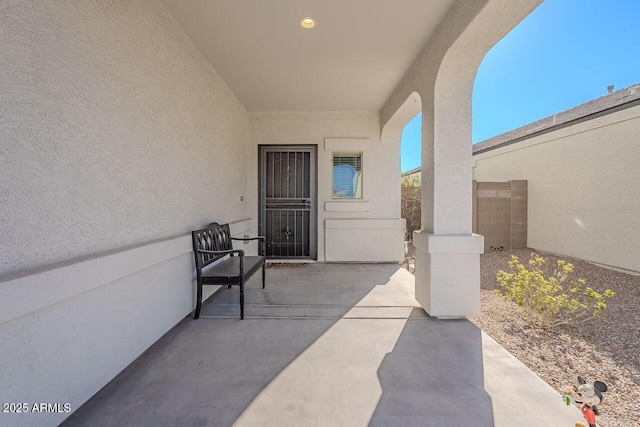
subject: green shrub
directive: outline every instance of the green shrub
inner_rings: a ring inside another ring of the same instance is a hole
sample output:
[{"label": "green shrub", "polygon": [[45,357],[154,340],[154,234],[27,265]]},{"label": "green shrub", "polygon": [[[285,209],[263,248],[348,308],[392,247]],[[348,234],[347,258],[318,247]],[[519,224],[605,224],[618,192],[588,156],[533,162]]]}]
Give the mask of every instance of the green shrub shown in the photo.
[{"label": "green shrub", "polygon": [[528,268],[520,262],[518,258],[512,255],[509,265],[511,272],[497,271],[497,281],[503,290],[495,290],[496,294],[505,299],[515,301],[524,311],[530,322],[539,326],[550,328],[563,324],[576,323],[600,316],[607,307],[605,301],[614,296],[614,292],[609,289],[599,293],[587,286],[584,279],[573,279],[574,265],[562,260],[557,260],[557,266],[551,275],[547,278],[542,268],[546,263],[545,259],[532,252]]}]

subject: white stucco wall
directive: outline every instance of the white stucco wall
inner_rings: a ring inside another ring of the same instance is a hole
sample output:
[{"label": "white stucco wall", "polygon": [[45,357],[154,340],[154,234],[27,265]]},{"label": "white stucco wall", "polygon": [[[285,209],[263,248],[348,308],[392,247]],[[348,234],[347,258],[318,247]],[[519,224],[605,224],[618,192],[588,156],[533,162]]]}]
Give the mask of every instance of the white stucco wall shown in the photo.
[{"label": "white stucco wall", "polygon": [[[248,113],[159,3],[90,0],[79,2],[0,2],[0,254],[0,398],[1,402],[70,403],[73,411],[192,310],[194,304],[192,238],[184,233],[214,220],[225,222],[249,218],[232,226],[232,234],[253,234],[254,211],[246,199],[248,175],[244,169],[251,136]],[[0,415],[0,425],[56,425],[69,414]]]},{"label": "white stucco wall", "polygon": [[[0,377],[2,384],[0,395],[2,402],[22,402],[30,404],[49,403],[69,404],[72,412],[76,410],[191,310],[194,303],[193,285],[184,279],[193,276],[193,260],[190,235],[101,258],[68,266],[0,284],[0,294],[3,302],[12,301],[11,307],[4,306],[0,320]],[[23,426],[56,426],[70,413],[1,413],[0,425]]]},{"label": "white stucco wall", "polygon": [[[380,124],[378,112],[252,112],[251,116],[253,149],[248,164],[257,165],[258,145],[312,144],[318,146],[318,261],[400,261],[403,256],[403,227],[392,221],[400,221],[400,155],[399,142],[386,144],[380,142]],[[363,152],[363,199],[354,201],[332,199],[332,152]],[[326,221],[332,219],[359,219],[360,226],[359,230],[345,229],[339,233],[327,232]],[[251,201],[256,205],[252,207],[257,213],[258,193],[258,174],[257,170],[249,170],[249,180],[256,183],[249,192]],[[388,245],[380,245],[380,233],[389,236]],[[327,239],[340,239],[326,244]],[[367,250],[363,250],[363,246],[370,246]],[[342,248],[332,252],[331,248]],[[380,222],[387,219],[393,222]]]},{"label": "white stucco wall", "polygon": [[636,106],[535,137],[504,147],[473,156],[475,176],[478,181],[503,181],[515,179],[528,179],[528,247],[566,255],[621,268],[640,271],[639,243],[640,239],[640,146],[640,106]]},{"label": "white stucco wall", "polygon": [[1,274],[186,232],[213,219],[232,220],[250,216],[246,204],[239,200],[246,190],[246,173],[235,165],[243,163],[250,137],[247,111],[175,23],[162,5],[154,1],[115,3],[92,0],[80,2],[3,2],[0,8],[0,112],[1,121],[0,192],[0,233],[2,237]]}]

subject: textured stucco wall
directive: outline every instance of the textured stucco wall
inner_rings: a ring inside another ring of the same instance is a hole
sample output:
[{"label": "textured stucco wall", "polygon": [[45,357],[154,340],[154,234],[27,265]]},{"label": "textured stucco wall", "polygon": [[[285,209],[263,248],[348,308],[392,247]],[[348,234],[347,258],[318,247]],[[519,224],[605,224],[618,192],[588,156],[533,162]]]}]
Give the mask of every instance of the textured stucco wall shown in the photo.
[{"label": "textured stucco wall", "polygon": [[[380,125],[378,112],[252,112],[252,140],[255,146],[251,151],[252,158],[248,163],[257,165],[257,145],[302,144],[316,144],[318,148],[318,260],[325,261],[325,219],[346,219],[359,218],[364,220],[381,219],[400,219],[400,156],[399,141],[395,144],[385,144],[380,142]],[[348,201],[332,199],[332,152],[349,152],[353,143],[363,154],[363,202],[368,202],[364,208],[362,201]],[[257,170],[250,170],[249,181],[257,183],[249,192],[251,201],[256,204],[252,209],[257,212],[257,185],[258,179]],[[360,240],[362,246],[374,241],[375,228],[370,232],[371,242]],[[398,257],[397,252],[392,250],[393,256],[385,260],[391,261]],[[364,252],[360,261],[375,260],[366,258]],[[369,140],[362,144],[353,140]],[[326,145],[325,139],[333,139]],[[346,206],[354,206],[351,211]]]},{"label": "textured stucco wall", "polygon": [[640,105],[542,135],[533,137],[512,145],[473,156],[477,181],[504,181],[514,179],[525,179],[529,181],[528,204],[528,244],[531,248],[553,252],[626,269],[640,271],[640,260],[638,246],[640,238],[640,169]]},{"label": "textured stucco wall", "polygon": [[[72,412],[77,409],[189,312],[194,307],[193,262],[190,236],[183,236],[142,247],[0,283],[0,299],[3,305],[0,315],[0,392],[0,402],[35,402],[68,403]],[[70,413],[0,413],[0,426],[56,426]]]},{"label": "textured stucco wall", "polygon": [[[244,169],[250,136],[249,114],[157,1],[109,2],[99,0],[67,1],[0,1],[0,258],[0,348],[10,350],[0,352],[0,397],[3,402],[68,402],[75,410],[194,308],[194,270],[189,231],[213,220],[234,222],[231,232],[252,234],[253,220],[236,221],[254,214],[246,201],[248,173]],[[58,425],[68,413],[2,415],[1,425]],[[211,295],[215,287],[206,287],[205,296]]]},{"label": "textured stucco wall", "polygon": [[247,189],[247,173],[237,165],[244,164],[250,137],[248,113],[175,23],[163,6],[155,1],[112,2],[91,0],[46,2],[9,1],[0,3],[0,237],[0,276],[30,268],[185,232],[215,219],[227,221],[250,216],[246,203],[239,200]]}]

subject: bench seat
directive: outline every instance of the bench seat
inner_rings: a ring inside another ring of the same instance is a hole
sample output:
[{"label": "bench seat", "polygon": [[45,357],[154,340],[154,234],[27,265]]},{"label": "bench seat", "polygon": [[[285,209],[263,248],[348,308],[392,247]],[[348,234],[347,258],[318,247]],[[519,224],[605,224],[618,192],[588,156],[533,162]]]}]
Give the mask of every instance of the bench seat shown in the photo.
[{"label": "bench seat", "polygon": [[[236,279],[239,277],[240,265],[240,257],[230,257],[219,262],[214,268],[202,272],[202,278],[206,278],[209,284],[215,284],[214,279],[220,279],[220,284],[229,284],[229,279]],[[244,272],[245,280],[251,276],[261,268],[265,261],[265,257],[261,256],[248,256],[244,255]]]}]

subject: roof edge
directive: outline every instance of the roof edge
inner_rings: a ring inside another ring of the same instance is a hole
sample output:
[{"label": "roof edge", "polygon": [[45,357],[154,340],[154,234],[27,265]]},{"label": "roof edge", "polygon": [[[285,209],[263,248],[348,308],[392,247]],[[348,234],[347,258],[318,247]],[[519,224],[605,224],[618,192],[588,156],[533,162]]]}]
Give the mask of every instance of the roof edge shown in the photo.
[{"label": "roof edge", "polygon": [[405,176],[410,175],[414,173],[420,172],[421,170],[421,166],[419,166],[417,167],[412,169],[401,173],[401,176]]},{"label": "roof edge", "polygon": [[519,142],[523,140],[554,131],[589,120],[629,108],[640,105],[640,84],[636,84],[561,112],[483,141],[473,145],[473,155],[479,154]]}]

